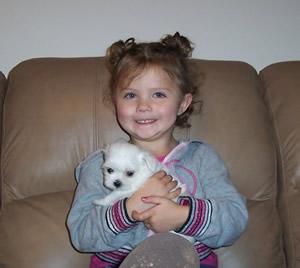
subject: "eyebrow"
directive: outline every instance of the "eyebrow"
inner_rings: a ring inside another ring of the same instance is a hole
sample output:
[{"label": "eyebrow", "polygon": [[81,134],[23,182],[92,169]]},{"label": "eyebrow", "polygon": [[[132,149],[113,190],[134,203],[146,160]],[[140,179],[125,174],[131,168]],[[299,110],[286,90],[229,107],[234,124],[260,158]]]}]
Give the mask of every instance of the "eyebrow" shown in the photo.
[{"label": "eyebrow", "polygon": [[[155,87],[153,88],[149,88],[146,90],[158,90],[173,91],[169,89],[170,88],[162,87]],[[121,91],[139,91],[139,89],[133,88],[127,87],[129,88],[122,88]]]}]

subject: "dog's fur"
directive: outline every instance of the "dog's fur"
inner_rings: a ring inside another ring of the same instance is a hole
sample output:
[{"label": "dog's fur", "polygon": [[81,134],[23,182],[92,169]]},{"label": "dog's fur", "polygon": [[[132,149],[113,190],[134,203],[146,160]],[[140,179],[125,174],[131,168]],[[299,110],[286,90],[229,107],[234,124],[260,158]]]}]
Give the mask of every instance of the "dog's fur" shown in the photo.
[{"label": "dog's fur", "polygon": [[[148,152],[132,144],[125,142],[116,142],[106,147],[104,151],[104,162],[102,166],[104,181],[104,186],[112,191],[103,198],[94,200],[94,204],[103,206],[112,205],[117,201],[129,197],[143,185],[148,178],[158,171],[163,170],[167,173],[169,172],[164,165],[160,163],[157,159]],[[178,181],[177,187],[181,187],[181,195],[187,195],[186,190],[186,186]],[[176,233],[172,231],[174,233],[182,236],[191,242],[194,243],[194,238]]]},{"label": "dog's fur", "polygon": [[[148,152],[132,144],[125,142],[117,142],[107,146],[103,151],[104,153],[104,162],[102,166],[104,181],[104,186],[113,191],[101,199],[94,200],[94,205],[100,205],[104,206],[113,204],[117,201],[129,197],[144,184],[147,179],[160,170],[168,172],[165,166],[160,163],[157,159]],[[185,193],[185,185],[181,184],[178,180],[178,185],[181,189],[181,194]]]}]

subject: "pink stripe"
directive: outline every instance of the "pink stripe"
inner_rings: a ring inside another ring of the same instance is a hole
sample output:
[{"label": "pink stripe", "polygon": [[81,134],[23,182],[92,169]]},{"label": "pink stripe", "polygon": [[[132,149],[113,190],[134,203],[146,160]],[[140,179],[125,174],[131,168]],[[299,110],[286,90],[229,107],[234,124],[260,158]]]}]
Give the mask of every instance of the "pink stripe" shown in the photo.
[{"label": "pink stripe", "polygon": [[[192,178],[193,182],[193,186],[192,187],[188,187],[190,191],[190,193],[194,196],[196,194],[197,190],[197,181],[198,181],[197,177],[192,170],[188,169],[185,167],[181,165],[176,166],[184,171],[185,173],[189,174]],[[169,168],[174,165],[179,163],[181,161],[177,159],[172,159],[174,160],[167,161],[164,163],[167,168]],[[186,180],[181,176],[178,176],[178,178],[182,184],[186,184]]]},{"label": "pink stripe", "polygon": [[187,142],[183,142],[179,144],[165,157],[164,162],[168,162],[168,159],[175,153],[183,147],[186,147],[188,143]]},{"label": "pink stripe", "polygon": [[201,218],[199,225],[198,223],[197,233],[202,230],[204,223],[206,223],[207,219],[206,215],[207,213],[207,209],[206,202],[202,200],[197,200],[197,204],[199,208],[200,206],[200,212],[198,208],[198,211],[200,215],[200,220]]},{"label": "pink stripe", "polygon": [[120,202],[119,202],[114,206],[113,207],[113,218],[116,225],[116,229],[117,228],[120,230],[124,229],[124,223],[123,225],[122,220],[120,216]]},{"label": "pink stripe", "polygon": [[191,222],[189,233],[193,236],[198,233],[202,226],[203,226],[203,222],[205,222],[205,212],[206,206],[203,206],[203,202],[205,201],[200,200],[196,200],[198,201],[194,202],[195,205],[193,213],[195,215],[196,213],[196,215],[193,219],[192,224]]},{"label": "pink stripe", "polygon": [[205,245],[201,243],[195,243],[194,246],[198,253],[199,251],[199,253],[209,250],[207,249],[212,250],[210,248]]},{"label": "pink stripe", "polygon": [[208,265],[214,267],[218,268],[216,267],[218,267],[218,259],[217,255],[213,252],[212,251],[210,255],[209,255],[204,259],[199,262],[202,264]]},{"label": "pink stripe", "polygon": [[111,263],[107,262],[104,261],[100,259],[95,255],[94,254],[91,258],[91,262],[90,263],[89,268],[103,268],[107,267],[111,265]]},{"label": "pink stripe", "polygon": [[188,169],[181,165],[180,165],[177,167],[181,168],[186,172],[192,177],[193,181],[192,193],[190,193],[194,196],[196,194],[197,186],[197,180],[198,182],[196,175],[189,169]]},{"label": "pink stripe", "polygon": [[121,201],[119,201],[113,206],[112,211],[112,217],[115,224],[116,228],[120,231],[127,229],[129,225],[127,225],[123,218],[122,211],[122,205]]},{"label": "pink stripe", "polygon": [[180,160],[174,159],[166,162],[164,162],[165,166],[170,167],[172,165],[176,164],[180,162]]},{"label": "pink stripe", "polygon": [[199,217],[198,212],[198,207],[196,203],[197,202],[194,202],[194,206],[193,215],[194,215],[193,220],[190,224],[189,233],[191,236],[194,236],[196,232],[194,231],[198,229],[198,224],[196,224],[199,219],[200,221],[200,225],[202,221],[202,218],[200,214],[200,219],[197,217]]},{"label": "pink stripe", "polygon": [[105,256],[106,256],[106,257],[116,261],[122,260],[124,257],[128,255],[128,253],[123,253],[118,251],[114,251],[112,252],[108,252],[100,253]]}]

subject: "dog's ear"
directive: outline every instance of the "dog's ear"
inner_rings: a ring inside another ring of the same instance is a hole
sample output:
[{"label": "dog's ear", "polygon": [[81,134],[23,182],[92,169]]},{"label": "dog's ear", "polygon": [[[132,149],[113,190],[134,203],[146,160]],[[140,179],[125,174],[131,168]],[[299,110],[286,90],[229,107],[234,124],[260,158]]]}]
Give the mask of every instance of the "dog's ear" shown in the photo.
[{"label": "dog's ear", "polygon": [[124,138],[119,138],[114,142],[117,143],[128,143],[129,141]]},{"label": "dog's ear", "polygon": [[109,144],[107,144],[104,149],[104,152],[108,152],[110,148],[111,145]]},{"label": "dog's ear", "polygon": [[102,149],[101,150],[101,151],[103,154],[105,158],[105,154],[106,156],[110,149],[110,144],[106,144],[108,145],[104,145],[106,146]]},{"label": "dog's ear", "polygon": [[145,152],[141,152],[139,156],[140,160],[144,162],[149,169],[153,172],[156,172],[157,170],[158,161],[151,155],[149,153]]}]

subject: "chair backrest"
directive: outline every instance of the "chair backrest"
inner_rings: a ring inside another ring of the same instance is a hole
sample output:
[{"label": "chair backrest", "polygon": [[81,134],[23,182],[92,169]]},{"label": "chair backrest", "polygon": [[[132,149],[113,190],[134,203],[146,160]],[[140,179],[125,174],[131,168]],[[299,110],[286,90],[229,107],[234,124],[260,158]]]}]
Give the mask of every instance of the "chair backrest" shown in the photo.
[{"label": "chair backrest", "polygon": [[[15,67],[9,74],[9,81],[4,103],[2,133],[1,176],[4,183],[3,196],[5,202],[36,195],[61,191],[70,191],[75,188],[74,169],[77,163],[93,151],[121,137],[126,137],[116,122],[112,107],[103,104],[102,99],[108,87],[108,75],[103,58],[84,58],[64,59],[50,58],[28,60]],[[183,138],[200,138],[212,144],[223,157],[229,168],[233,182],[249,201],[249,210],[251,214],[248,230],[232,248],[229,253],[225,250],[218,251],[225,266],[231,263],[233,267],[238,267],[239,263],[233,263],[229,254],[235,255],[234,261],[243,258],[244,267],[269,267],[270,262],[276,267],[283,267],[280,226],[276,208],[277,187],[276,180],[276,160],[271,122],[261,94],[261,84],[255,70],[247,64],[239,62],[193,60],[192,63],[199,74],[203,74],[204,79],[200,88],[200,97],[203,101],[202,112],[191,117],[192,129],[178,131],[176,135]],[[268,247],[258,247],[268,243]]]},{"label": "chair backrest", "polygon": [[261,71],[260,76],[264,84],[264,93],[269,110],[273,120],[272,120],[274,127],[278,153],[278,169],[279,205],[284,231],[284,235],[288,267],[300,267],[300,193],[299,189],[300,181],[300,89],[300,61],[293,61],[291,62],[284,62],[271,65]]},{"label": "chair backrest", "polygon": [[[6,79],[5,75],[1,72],[0,73],[0,126],[2,126],[2,118],[3,104],[6,88]],[[1,176],[0,178],[0,211],[2,207],[2,185]],[[0,138],[2,135],[2,128],[0,128]],[[0,153],[1,151],[1,143],[0,145]],[[0,173],[1,171],[1,164],[0,166]]]}]

